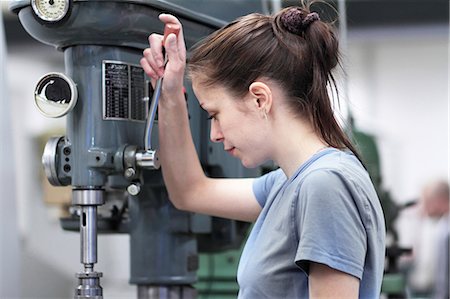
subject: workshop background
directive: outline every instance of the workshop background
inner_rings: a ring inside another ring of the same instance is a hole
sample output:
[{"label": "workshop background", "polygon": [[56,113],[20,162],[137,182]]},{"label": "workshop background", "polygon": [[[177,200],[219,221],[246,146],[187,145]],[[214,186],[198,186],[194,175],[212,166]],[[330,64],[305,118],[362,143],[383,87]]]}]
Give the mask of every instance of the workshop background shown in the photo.
[{"label": "workshop background", "polygon": [[[347,2],[347,26],[343,47],[347,80],[339,77],[346,103],[341,103],[341,113],[346,117],[350,109],[356,129],[375,136],[380,154],[382,185],[399,205],[419,198],[422,186],[430,180],[439,178],[448,179],[449,157],[449,2],[442,0],[351,0]],[[79,234],[61,230],[59,222],[61,207],[50,202],[58,200],[58,193],[44,189],[40,151],[43,143],[51,134],[64,132],[65,119],[50,119],[40,115],[33,103],[33,93],[37,80],[47,72],[64,72],[63,55],[51,47],[39,43],[28,36],[21,27],[16,15],[8,11],[8,2],[1,0],[0,39],[0,210],[0,298],[72,298],[75,271],[79,269]],[[105,298],[135,298],[136,288],[128,284],[129,272],[129,244],[127,235],[99,235],[99,261],[96,267],[104,273],[102,284]],[[202,13],[227,20],[249,12],[256,7],[263,10],[268,8],[258,1],[214,0],[200,7]],[[270,1],[270,6],[276,10],[277,1]]]}]

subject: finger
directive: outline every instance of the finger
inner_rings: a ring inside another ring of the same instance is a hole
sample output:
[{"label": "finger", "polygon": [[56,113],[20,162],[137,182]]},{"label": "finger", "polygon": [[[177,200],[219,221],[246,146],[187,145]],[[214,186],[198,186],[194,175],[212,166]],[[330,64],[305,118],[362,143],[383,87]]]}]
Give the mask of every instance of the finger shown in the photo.
[{"label": "finger", "polygon": [[159,68],[160,68],[158,64],[155,60],[155,59],[151,50],[151,48],[148,48],[144,50],[143,53],[144,58],[146,58],[149,65],[153,68],[156,73]]},{"label": "finger", "polygon": [[149,41],[151,54],[153,57],[157,67],[160,68],[164,67],[164,60],[162,46],[163,36],[158,34],[157,34],[152,33],[149,37]]},{"label": "finger", "polygon": [[184,55],[184,57],[180,57],[180,59],[185,60],[185,56],[186,48],[184,38],[183,28],[181,23],[175,16],[168,14],[159,14],[159,19],[166,24],[173,23],[171,24],[176,24],[181,27],[180,28],[179,35],[178,33],[177,40],[179,53]]},{"label": "finger", "polygon": [[151,52],[149,48],[148,48],[144,50],[143,54],[146,61],[148,65],[152,70],[155,75],[156,73],[156,76],[161,76],[163,71],[163,68],[158,67],[158,65],[155,61]]},{"label": "finger", "polygon": [[146,58],[141,58],[140,63],[142,67],[143,68],[145,73],[150,77],[155,80],[157,80],[159,77],[154,71],[152,67],[148,64],[148,62]]},{"label": "finger", "polygon": [[155,57],[153,55],[151,48],[146,48],[143,53],[145,58],[146,58],[148,63],[155,73],[156,74],[161,77],[164,73],[164,64],[160,64],[162,63],[156,61]]},{"label": "finger", "polygon": [[148,48],[144,50],[143,54],[147,61],[147,62],[149,65],[153,70],[156,75],[161,76],[163,75],[164,71],[164,66],[157,62],[151,50],[151,48]]}]

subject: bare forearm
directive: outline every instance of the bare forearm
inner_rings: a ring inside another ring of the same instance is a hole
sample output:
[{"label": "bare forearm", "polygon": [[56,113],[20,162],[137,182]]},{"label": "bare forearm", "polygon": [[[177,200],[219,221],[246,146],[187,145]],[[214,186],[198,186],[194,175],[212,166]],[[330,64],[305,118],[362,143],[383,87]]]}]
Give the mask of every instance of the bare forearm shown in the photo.
[{"label": "bare forearm", "polygon": [[[160,157],[164,180],[169,193],[169,197],[177,208],[190,211],[244,220],[254,220],[259,213],[261,209],[253,194],[252,187],[252,180],[239,181],[235,180],[219,180],[206,177],[200,164],[192,138],[188,117],[188,113],[183,92],[184,73],[186,62],[186,48],[184,42],[182,26],[178,19],[171,15],[161,14],[158,18],[168,26],[180,27],[178,35],[171,33],[165,38],[161,35],[154,33],[149,36],[150,47],[143,51],[143,57],[140,62],[146,74],[155,81],[163,77],[163,82],[161,86],[161,96],[158,107],[159,111],[158,117]],[[163,41],[167,57],[167,65],[164,58],[162,49]]]},{"label": "bare forearm", "polygon": [[192,138],[188,118],[188,113],[183,94],[181,91],[170,98],[162,98],[159,107],[159,118],[158,122],[159,132],[160,154],[163,176],[171,199],[177,207],[188,209],[187,203],[189,195],[201,181],[206,178],[201,167]]}]

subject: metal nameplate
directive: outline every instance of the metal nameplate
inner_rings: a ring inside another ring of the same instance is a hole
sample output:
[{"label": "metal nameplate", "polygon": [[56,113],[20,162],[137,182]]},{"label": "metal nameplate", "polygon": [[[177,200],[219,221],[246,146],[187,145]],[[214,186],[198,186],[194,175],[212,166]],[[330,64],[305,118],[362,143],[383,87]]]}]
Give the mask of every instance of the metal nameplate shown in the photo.
[{"label": "metal nameplate", "polygon": [[119,61],[107,60],[102,60],[102,86],[103,108],[103,120],[121,120],[145,122],[147,117],[149,104],[145,94],[145,85],[147,84],[144,71],[139,65]]}]

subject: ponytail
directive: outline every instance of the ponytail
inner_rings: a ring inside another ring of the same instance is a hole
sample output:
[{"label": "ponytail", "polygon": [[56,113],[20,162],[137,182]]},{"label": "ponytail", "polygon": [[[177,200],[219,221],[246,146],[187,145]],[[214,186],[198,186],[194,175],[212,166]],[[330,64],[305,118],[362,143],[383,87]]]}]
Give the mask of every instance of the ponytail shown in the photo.
[{"label": "ponytail", "polygon": [[330,25],[323,22],[312,22],[304,32],[304,37],[309,46],[311,60],[312,74],[312,80],[310,89],[307,96],[313,107],[310,116],[315,128],[320,134],[326,143],[333,147],[342,149],[346,148],[353,152],[356,157],[362,162],[360,155],[348,137],[342,129],[335,118],[327,88],[329,86],[335,90],[337,98],[339,95],[335,79],[333,75],[332,71],[337,65],[341,66],[340,63],[339,45],[335,34]]}]

